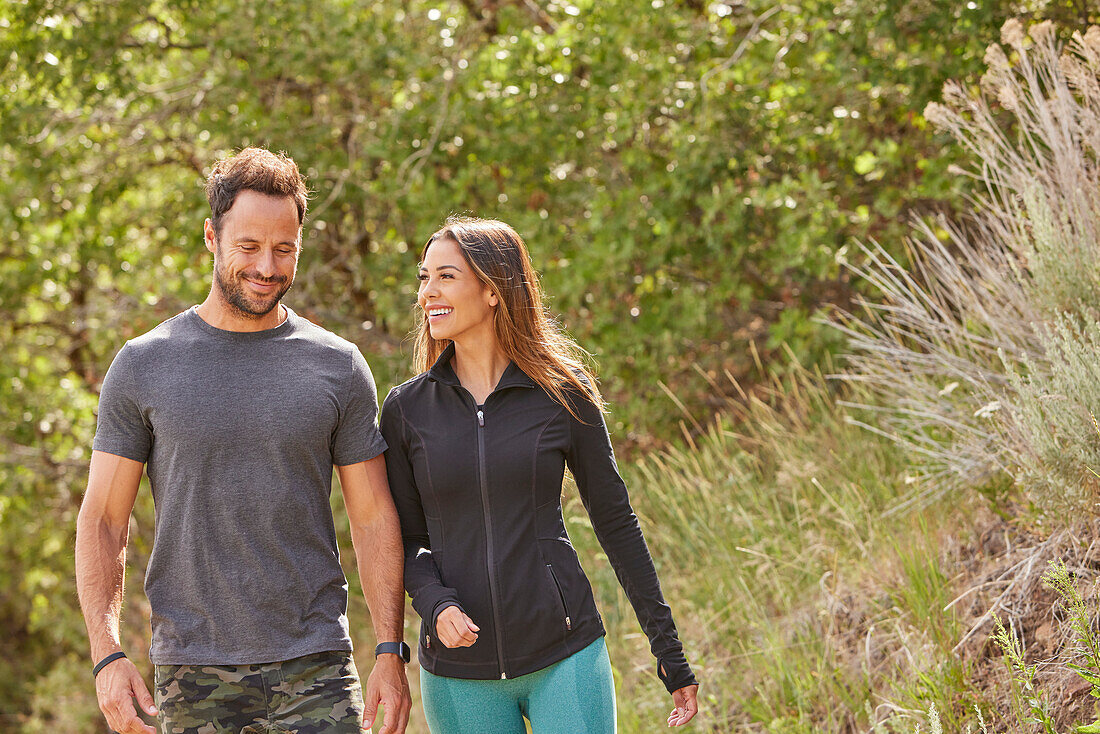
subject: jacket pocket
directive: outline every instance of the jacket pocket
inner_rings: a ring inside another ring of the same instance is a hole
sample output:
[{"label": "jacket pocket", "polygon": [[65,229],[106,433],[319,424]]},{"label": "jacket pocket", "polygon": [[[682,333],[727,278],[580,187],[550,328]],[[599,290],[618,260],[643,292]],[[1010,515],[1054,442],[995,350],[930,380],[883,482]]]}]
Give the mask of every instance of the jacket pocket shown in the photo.
[{"label": "jacket pocket", "polygon": [[546,566],[558,594],[561,604],[564,616],[565,627],[568,632],[572,627],[572,620],[569,607],[563,589],[551,564],[547,563]]}]

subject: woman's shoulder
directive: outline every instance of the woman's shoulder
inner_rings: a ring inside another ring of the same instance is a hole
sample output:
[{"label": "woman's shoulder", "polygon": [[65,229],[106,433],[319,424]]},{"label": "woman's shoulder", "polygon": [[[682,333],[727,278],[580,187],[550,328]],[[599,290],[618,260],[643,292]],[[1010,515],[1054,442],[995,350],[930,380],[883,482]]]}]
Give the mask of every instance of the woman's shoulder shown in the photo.
[{"label": "woman's shoulder", "polygon": [[415,400],[425,382],[428,374],[427,372],[423,372],[398,385],[391,388],[383,402],[383,406],[391,403],[404,402],[408,400]]},{"label": "woman's shoulder", "polygon": [[574,419],[586,423],[591,423],[602,415],[604,404],[599,394],[598,386],[590,372],[580,369],[573,369],[572,373],[576,381],[563,379],[560,383],[563,397],[566,402],[566,407]]}]

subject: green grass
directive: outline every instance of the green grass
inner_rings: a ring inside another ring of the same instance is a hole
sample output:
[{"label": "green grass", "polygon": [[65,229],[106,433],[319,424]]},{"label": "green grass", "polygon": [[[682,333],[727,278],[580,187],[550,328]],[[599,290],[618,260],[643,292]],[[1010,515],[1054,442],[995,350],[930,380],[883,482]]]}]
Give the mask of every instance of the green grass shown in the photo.
[{"label": "green grass", "polygon": [[[793,732],[865,730],[871,725],[867,712],[887,701],[910,705],[935,703],[946,726],[963,720],[962,703],[973,699],[964,669],[949,651],[963,633],[952,612],[942,611],[954,595],[951,576],[940,559],[941,536],[967,517],[965,507],[930,507],[908,513],[890,511],[917,488],[907,473],[908,459],[895,443],[846,422],[821,374],[802,371],[741,407],[731,405],[725,416],[681,444],[622,467],[690,659],[699,670],[704,706],[697,727],[710,731],[729,731],[752,724],[759,730]],[[570,532],[595,585],[608,627],[613,661],[623,680],[619,695],[622,732],[649,732],[662,722],[671,702],[652,673],[648,650],[633,614],[574,500],[569,506]]]}]

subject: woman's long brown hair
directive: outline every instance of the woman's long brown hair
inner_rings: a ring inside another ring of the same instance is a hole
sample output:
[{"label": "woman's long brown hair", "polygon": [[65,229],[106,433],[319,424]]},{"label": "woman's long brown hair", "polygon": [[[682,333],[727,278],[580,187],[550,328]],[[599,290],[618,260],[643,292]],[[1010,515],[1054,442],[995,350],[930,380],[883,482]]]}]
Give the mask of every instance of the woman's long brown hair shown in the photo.
[{"label": "woman's long brown hair", "polygon": [[[494,332],[499,345],[506,356],[575,417],[580,419],[566,395],[570,389],[586,397],[601,410],[605,407],[594,376],[588,365],[591,356],[566,334],[545,308],[539,279],[532,266],[525,242],[513,228],[501,221],[464,217],[449,217],[443,227],[434,233],[422,249],[421,261],[434,241],[451,238],[458,244],[466,260],[481,281],[496,295],[498,303],[494,311]],[[418,309],[414,361],[417,372],[427,371],[451,341],[432,339],[423,310]]]}]

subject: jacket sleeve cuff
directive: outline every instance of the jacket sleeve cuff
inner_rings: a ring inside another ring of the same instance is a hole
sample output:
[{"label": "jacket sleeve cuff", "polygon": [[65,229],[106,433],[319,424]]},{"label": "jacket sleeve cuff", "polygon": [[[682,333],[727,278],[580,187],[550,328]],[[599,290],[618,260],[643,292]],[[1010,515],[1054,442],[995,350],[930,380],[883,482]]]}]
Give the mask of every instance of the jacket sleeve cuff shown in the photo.
[{"label": "jacket sleeve cuff", "polygon": [[698,684],[693,672],[685,657],[682,653],[672,653],[658,658],[657,674],[664,684],[668,692],[671,693],[686,686]]},{"label": "jacket sleeve cuff", "polygon": [[[414,609],[424,622],[430,622],[433,630],[436,616],[446,605],[451,604],[460,605],[457,593],[454,589],[442,585],[436,582],[418,588],[415,595],[411,594]],[[406,573],[406,583],[408,580],[408,573]]]},{"label": "jacket sleeve cuff", "polygon": [[435,605],[430,618],[430,630],[432,635],[437,635],[436,626],[438,617],[443,610],[451,606],[457,607],[465,614],[464,610],[458,602],[452,599],[443,599]]}]

